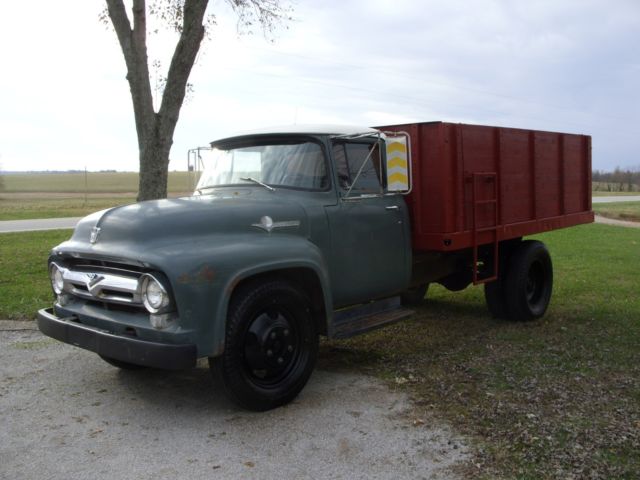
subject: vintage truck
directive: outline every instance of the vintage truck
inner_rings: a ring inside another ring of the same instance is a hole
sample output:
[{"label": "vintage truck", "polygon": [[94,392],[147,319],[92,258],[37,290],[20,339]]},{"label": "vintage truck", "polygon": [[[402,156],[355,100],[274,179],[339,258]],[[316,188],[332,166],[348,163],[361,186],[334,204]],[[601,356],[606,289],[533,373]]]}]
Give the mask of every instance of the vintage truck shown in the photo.
[{"label": "vintage truck", "polygon": [[342,339],[406,317],[424,298],[429,283],[437,282],[454,291],[472,284],[483,284],[488,310],[496,317],[526,321],[544,315],[550,300],[553,277],[549,253],[541,242],[521,239],[526,235],[591,222],[591,141],[589,136],[437,122],[367,128],[300,126],[253,132],[213,141],[211,158],[192,197],[142,202],[101,211],[82,219],[69,240],[52,249],[48,268],[55,299],[54,307],[38,311],[38,325],[43,334],[97,353],[108,363],[124,369],[147,367],[178,370],[193,367],[198,359],[208,357],[213,376],[234,402],[248,409],[265,410],[290,402],[306,384],[316,361],[319,335]]}]

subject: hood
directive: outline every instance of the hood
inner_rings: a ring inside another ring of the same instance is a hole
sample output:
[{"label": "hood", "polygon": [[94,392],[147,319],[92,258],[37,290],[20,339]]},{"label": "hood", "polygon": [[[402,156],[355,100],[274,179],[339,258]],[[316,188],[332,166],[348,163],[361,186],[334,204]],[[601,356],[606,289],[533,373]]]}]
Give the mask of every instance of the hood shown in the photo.
[{"label": "hood", "polygon": [[115,243],[152,244],[162,244],[187,241],[205,236],[217,234],[270,234],[285,233],[306,236],[308,228],[305,211],[297,202],[273,196],[269,192],[269,196],[240,195],[220,196],[211,195],[141,202],[97,212],[81,220],[76,227],[70,242],[78,246],[88,247],[97,252]]}]

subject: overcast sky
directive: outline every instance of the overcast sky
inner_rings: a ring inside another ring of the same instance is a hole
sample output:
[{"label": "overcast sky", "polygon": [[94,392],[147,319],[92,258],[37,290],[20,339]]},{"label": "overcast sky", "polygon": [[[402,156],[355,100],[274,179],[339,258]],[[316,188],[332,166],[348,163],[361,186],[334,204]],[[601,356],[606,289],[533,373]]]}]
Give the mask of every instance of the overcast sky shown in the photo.
[{"label": "overcast sky", "polygon": [[[593,167],[605,170],[621,167],[640,167],[640,0],[432,0],[320,0],[295,3],[294,21],[277,33],[274,44],[266,41],[261,34],[237,36],[235,19],[220,0],[210,5],[218,15],[218,24],[192,72],[193,94],[182,110],[171,155],[171,169],[186,169],[187,150],[240,130],[298,123],[332,123],[366,125],[438,120],[583,133],[593,135]],[[114,32],[97,21],[103,2],[97,0],[7,2],[0,18],[0,166],[4,170],[112,169],[138,170],[137,145],[125,66]],[[152,38],[151,55],[167,66],[173,46],[167,34]]]}]

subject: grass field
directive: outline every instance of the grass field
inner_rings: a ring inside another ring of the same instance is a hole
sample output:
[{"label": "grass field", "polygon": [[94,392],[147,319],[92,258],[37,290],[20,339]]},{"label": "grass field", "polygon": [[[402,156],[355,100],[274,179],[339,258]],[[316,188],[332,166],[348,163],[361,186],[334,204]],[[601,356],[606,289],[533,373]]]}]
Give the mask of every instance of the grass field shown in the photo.
[{"label": "grass field", "polygon": [[[430,288],[425,305],[418,308],[413,319],[354,339],[322,342],[320,368],[357,370],[382,377],[394,388],[408,392],[415,399],[414,423],[428,422],[432,415],[445,419],[468,437],[476,452],[472,462],[461,472],[471,478],[553,479],[558,478],[636,478],[640,468],[640,284],[640,231],[601,225],[586,225],[537,236],[547,244],[554,260],[555,282],[551,306],[543,320],[527,323],[512,323],[494,320],[487,314],[480,287],[453,294],[436,285]],[[70,236],[70,231],[0,234],[0,318],[33,318],[37,309],[52,304],[46,270],[46,257],[51,247]]]},{"label": "grass field", "polygon": [[[99,210],[123,204],[135,202],[138,185],[138,174],[134,172],[88,172],[85,178],[85,173],[36,173],[3,175],[3,189],[0,193],[0,221],[28,219],[83,216]],[[186,195],[193,191],[197,174],[186,172],[169,172],[168,192],[170,197]],[[640,220],[637,207],[631,207],[605,206],[595,204],[594,208],[600,215],[628,220]],[[593,196],[621,196],[637,194],[639,192],[611,192],[594,190]],[[594,188],[604,188],[604,185],[594,183]]]},{"label": "grass field", "polygon": [[[138,191],[138,172],[88,172],[85,179],[85,173],[34,173],[3,175],[4,192],[8,193],[25,192],[92,193],[134,193]],[[169,172],[168,188],[169,192],[184,192],[193,191],[194,181],[194,174],[187,172]]]},{"label": "grass field", "polygon": [[593,204],[593,209],[596,214],[611,218],[623,220],[640,222],[640,202],[620,202],[618,203],[611,203]]},{"label": "grass field", "polygon": [[[3,176],[4,188],[0,195],[0,220],[11,220],[83,216],[99,210],[123,204],[135,202],[138,178],[138,173],[98,173],[88,172],[86,188],[84,173],[72,174],[15,174]],[[187,172],[169,172],[169,197],[186,195],[193,191],[191,187],[195,181],[194,175]]]}]

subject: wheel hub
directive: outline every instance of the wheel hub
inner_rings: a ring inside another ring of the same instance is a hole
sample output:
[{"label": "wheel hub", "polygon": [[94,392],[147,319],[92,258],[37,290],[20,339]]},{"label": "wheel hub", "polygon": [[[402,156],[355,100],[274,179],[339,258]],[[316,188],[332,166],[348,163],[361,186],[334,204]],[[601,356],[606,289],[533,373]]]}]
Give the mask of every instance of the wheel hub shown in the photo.
[{"label": "wheel hub", "polygon": [[275,379],[285,373],[291,366],[298,350],[297,339],[286,316],[281,312],[266,312],[258,315],[251,324],[248,330],[245,345],[245,357],[250,373],[257,378],[264,380]]}]

